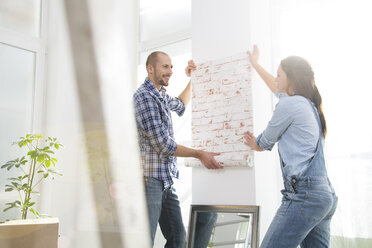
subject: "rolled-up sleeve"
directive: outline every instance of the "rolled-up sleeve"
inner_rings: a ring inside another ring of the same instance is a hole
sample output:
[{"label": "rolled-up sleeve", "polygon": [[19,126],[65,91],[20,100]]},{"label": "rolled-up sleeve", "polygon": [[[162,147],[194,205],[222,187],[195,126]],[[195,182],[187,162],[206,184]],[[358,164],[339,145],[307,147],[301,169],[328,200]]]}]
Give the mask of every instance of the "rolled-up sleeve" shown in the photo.
[{"label": "rolled-up sleeve", "polygon": [[182,116],[184,114],[185,110],[185,105],[181,99],[177,97],[174,97],[168,96],[168,103],[169,109],[177,113],[178,116]]},{"label": "rolled-up sleeve", "polygon": [[289,102],[284,98],[277,103],[275,110],[271,119],[266,128],[256,139],[256,144],[265,150],[271,150],[276,143],[291,124],[293,121],[293,117],[289,113],[291,107]]},{"label": "rolled-up sleeve", "polygon": [[145,136],[145,140],[147,140],[153,149],[162,157],[168,157],[173,156],[177,148],[177,145],[173,138],[170,135],[167,128],[162,121],[159,107],[154,98],[149,94],[142,93],[134,96],[134,101],[136,120],[140,135]]}]

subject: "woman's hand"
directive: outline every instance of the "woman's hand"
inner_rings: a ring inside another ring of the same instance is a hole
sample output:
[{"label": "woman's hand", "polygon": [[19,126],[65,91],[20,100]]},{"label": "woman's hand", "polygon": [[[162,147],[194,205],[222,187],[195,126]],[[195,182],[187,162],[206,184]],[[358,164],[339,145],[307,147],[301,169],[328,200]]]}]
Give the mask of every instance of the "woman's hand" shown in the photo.
[{"label": "woman's hand", "polygon": [[259,54],[259,50],[256,44],[255,46],[254,44],[252,53],[249,51],[247,51],[248,55],[249,55],[249,59],[253,67],[256,67],[257,63],[258,65]]},{"label": "woman's hand", "polygon": [[277,84],[275,81],[275,77],[272,75],[261,66],[258,62],[259,54],[259,50],[256,44],[255,46],[254,44],[252,53],[249,51],[247,51],[248,56],[249,54],[249,59],[253,67],[269,88],[274,94],[277,90]]},{"label": "woman's hand", "polygon": [[263,151],[263,149],[259,146],[256,144],[256,138],[251,132],[247,131],[244,135],[245,142],[243,143],[248,146],[253,150],[256,151]]}]

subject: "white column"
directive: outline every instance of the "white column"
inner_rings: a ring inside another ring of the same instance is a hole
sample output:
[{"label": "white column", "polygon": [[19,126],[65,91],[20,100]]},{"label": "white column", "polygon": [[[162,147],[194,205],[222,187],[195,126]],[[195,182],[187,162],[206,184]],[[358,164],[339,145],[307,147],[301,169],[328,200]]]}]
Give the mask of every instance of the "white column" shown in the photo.
[{"label": "white column", "polygon": [[[207,0],[201,1],[193,0],[192,5],[192,48],[193,58],[196,63],[221,58],[243,52],[251,48],[257,42],[261,49],[261,62],[269,71],[273,71],[271,64],[271,45],[270,0],[225,0]],[[193,168],[192,179],[192,204],[254,205],[260,205],[260,240],[265,233],[279,203],[280,196],[278,182],[280,182],[280,174],[275,149],[271,152],[254,153],[254,168],[246,168],[226,169],[222,171],[210,171],[203,168]],[[271,93],[257,76],[254,71],[252,75],[253,85],[253,96],[254,128],[256,136],[264,129],[271,116],[273,107]]]}]

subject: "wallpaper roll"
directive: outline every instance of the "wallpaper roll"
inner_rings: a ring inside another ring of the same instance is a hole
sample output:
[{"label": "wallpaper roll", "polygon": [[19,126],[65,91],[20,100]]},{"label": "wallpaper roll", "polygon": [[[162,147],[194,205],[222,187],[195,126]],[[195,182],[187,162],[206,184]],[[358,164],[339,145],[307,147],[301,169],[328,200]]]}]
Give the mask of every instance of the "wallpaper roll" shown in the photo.
[{"label": "wallpaper roll", "polygon": [[[252,94],[251,71],[251,66],[247,53],[243,53],[217,60],[205,62],[197,65],[197,69],[193,72],[191,77],[192,87],[192,147],[198,149],[214,152],[218,152],[222,154],[214,158],[222,165],[229,167],[249,167],[253,166],[253,153],[249,147],[244,144],[243,138],[244,132],[248,131],[253,132]],[[203,166],[199,160],[192,158],[185,159],[186,166]]]}]

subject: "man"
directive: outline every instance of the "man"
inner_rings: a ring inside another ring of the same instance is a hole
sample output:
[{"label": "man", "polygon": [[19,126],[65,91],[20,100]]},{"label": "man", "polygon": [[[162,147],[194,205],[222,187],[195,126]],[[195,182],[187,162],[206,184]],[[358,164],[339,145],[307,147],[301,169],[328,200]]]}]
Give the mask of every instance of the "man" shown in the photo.
[{"label": "man", "polygon": [[[144,174],[146,195],[150,226],[151,236],[153,245],[158,222],[164,236],[167,241],[165,247],[182,248],[185,246],[186,234],[182,219],[178,198],[173,187],[173,178],[178,178],[178,171],[176,161],[176,157],[193,157],[199,159],[207,169],[218,169],[222,168],[213,157],[220,154],[190,148],[177,144],[174,139],[173,129],[171,115],[171,111],[176,112],[179,116],[183,115],[185,108],[190,99],[191,93],[191,85],[190,81],[179,97],[172,97],[167,94],[164,87],[168,86],[170,78],[172,74],[172,66],[170,57],[165,52],[153,52],[147,57],[146,66],[148,76],[133,96],[134,102],[137,126],[139,136],[141,155],[141,160]],[[196,69],[194,62],[190,60],[186,69],[186,75],[190,78],[191,71]]]}]

